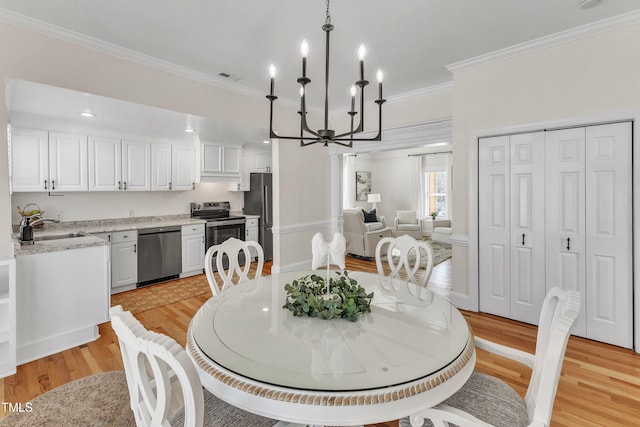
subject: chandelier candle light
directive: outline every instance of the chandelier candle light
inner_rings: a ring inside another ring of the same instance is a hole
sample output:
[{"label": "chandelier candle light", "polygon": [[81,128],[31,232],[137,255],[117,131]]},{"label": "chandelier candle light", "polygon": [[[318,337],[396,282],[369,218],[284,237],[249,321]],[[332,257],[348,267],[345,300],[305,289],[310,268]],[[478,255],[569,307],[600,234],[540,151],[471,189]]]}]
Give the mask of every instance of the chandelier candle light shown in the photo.
[{"label": "chandelier candle light", "polygon": [[[300,85],[300,109],[299,113],[301,117],[300,136],[282,136],[275,133],[273,129],[273,104],[278,97],[274,95],[276,68],[272,63],[269,67],[270,81],[270,93],[266,96],[270,103],[270,138],[287,139],[299,139],[301,146],[305,146],[320,142],[326,146],[330,143],[334,143],[352,148],[353,141],[380,141],[382,134],[382,105],[386,100],[382,98],[382,86],[383,74],[381,70],[377,71],[376,75],[378,82],[378,99],[374,101],[378,106],[379,113],[378,122],[378,131],[376,136],[369,138],[354,138],[354,135],[361,133],[364,129],[364,89],[369,83],[364,77],[364,59],[367,53],[363,44],[358,48],[359,68],[360,73],[359,78],[350,89],[351,101],[351,110],[347,113],[350,117],[350,131],[336,135],[336,132],[328,127],[328,116],[329,112],[328,101],[329,73],[330,33],[334,28],[329,12],[329,0],[327,0],[326,19],[322,29],[326,34],[325,67],[324,124],[324,128],[314,131],[309,128],[306,118],[307,111],[306,106],[306,85],[311,82],[306,73],[306,61],[309,50],[309,46],[306,40],[301,43],[302,65],[302,76],[296,80]],[[354,130],[354,117],[357,113],[355,109],[355,104],[357,91],[356,86],[360,88],[360,108],[358,125]]]}]

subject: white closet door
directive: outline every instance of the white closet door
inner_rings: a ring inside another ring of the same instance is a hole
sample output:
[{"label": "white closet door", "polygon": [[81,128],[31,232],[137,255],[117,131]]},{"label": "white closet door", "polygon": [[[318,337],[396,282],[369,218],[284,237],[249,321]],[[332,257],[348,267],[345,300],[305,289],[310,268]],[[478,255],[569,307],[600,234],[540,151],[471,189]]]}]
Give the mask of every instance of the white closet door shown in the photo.
[{"label": "white closet door", "polygon": [[507,317],[511,316],[510,264],[509,235],[510,226],[509,179],[509,136],[483,138],[479,140],[479,226],[479,283],[480,311]]},{"label": "white closet door", "polygon": [[579,291],[582,296],[582,304],[579,316],[574,326],[573,333],[582,336],[586,336],[585,289],[585,128],[576,128],[547,132],[545,140],[546,202],[546,288],[559,287]]},{"label": "white closet door", "polygon": [[586,296],[586,325],[588,338],[630,348],[632,344],[632,300],[632,247],[631,134],[631,122],[586,127]]},{"label": "white closet door", "polygon": [[517,320],[533,324],[538,324],[541,308],[546,294],[545,283],[545,262],[544,177],[544,132],[510,135],[510,250],[511,318]]}]

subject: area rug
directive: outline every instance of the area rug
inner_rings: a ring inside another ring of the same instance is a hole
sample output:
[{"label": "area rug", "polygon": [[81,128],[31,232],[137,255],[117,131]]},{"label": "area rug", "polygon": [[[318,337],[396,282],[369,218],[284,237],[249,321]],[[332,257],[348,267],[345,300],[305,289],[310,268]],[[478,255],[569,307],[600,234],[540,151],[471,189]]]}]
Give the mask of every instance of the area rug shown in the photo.
[{"label": "area rug", "polygon": [[135,419],[131,409],[127,383],[124,371],[112,371],[89,376],[65,384],[48,391],[38,396],[28,403],[22,405],[22,412],[12,412],[7,417],[0,421],[0,427],[74,427],[78,426],[89,427],[135,427]]},{"label": "area rug", "polygon": [[[430,240],[426,241],[431,245],[434,255],[433,265],[434,267],[452,257],[452,252],[451,245],[446,243],[436,242]],[[409,261],[415,260],[415,255],[411,252],[409,256]],[[399,258],[399,251],[398,254],[391,254],[396,262]]]},{"label": "area rug", "polygon": [[130,311],[134,314],[170,304],[204,294],[208,294],[212,296],[210,288],[205,275],[201,274],[189,277],[164,283],[157,284],[121,293],[115,294],[111,296],[111,306],[122,305],[124,310]]}]

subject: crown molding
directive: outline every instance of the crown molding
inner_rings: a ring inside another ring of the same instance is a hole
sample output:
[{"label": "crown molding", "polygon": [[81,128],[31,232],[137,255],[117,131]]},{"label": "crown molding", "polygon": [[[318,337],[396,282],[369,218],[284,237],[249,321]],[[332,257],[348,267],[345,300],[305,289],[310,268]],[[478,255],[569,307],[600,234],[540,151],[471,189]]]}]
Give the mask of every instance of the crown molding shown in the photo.
[{"label": "crown molding", "polygon": [[640,10],[609,18],[561,32],[529,41],[472,58],[457,62],[446,66],[449,71],[453,73],[483,65],[497,62],[514,57],[527,54],[554,46],[588,37],[632,25],[640,24]]},{"label": "crown molding", "polygon": [[394,103],[417,98],[421,96],[430,95],[430,94],[439,92],[453,88],[453,81],[447,81],[422,88],[406,92],[391,96],[386,99],[388,103]]},{"label": "crown molding", "polygon": [[[222,78],[174,64],[169,62],[109,43],[45,22],[2,8],[0,8],[0,21],[12,25],[35,32],[60,40],[87,48],[92,50],[119,58],[195,81],[256,98],[264,98],[264,93]],[[297,109],[297,103],[282,99],[282,104]]]}]

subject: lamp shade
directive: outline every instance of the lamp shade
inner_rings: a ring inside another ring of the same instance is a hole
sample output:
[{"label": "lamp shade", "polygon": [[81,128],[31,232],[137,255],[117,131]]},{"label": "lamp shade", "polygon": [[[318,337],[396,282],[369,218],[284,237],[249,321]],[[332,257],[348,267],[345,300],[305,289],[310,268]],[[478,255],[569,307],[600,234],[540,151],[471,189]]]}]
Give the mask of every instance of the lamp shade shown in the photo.
[{"label": "lamp shade", "polygon": [[381,197],[379,193],[369,193],[367,197],[367,202],[372,203],[377,203],[381,202]]}]

